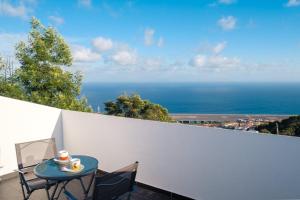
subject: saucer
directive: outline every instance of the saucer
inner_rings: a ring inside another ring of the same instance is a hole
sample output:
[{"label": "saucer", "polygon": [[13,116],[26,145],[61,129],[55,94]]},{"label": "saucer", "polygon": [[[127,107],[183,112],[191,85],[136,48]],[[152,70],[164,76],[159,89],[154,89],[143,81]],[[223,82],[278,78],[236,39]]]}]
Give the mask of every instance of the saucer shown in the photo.
[{"label": "saucer", "polygon": [[84,169],[84,165],[81,164],[80,167],[80,169],[78,169],[74,170],[66,166],[61,168],[61,171],[74,173],[78,173],[82,171]]}]

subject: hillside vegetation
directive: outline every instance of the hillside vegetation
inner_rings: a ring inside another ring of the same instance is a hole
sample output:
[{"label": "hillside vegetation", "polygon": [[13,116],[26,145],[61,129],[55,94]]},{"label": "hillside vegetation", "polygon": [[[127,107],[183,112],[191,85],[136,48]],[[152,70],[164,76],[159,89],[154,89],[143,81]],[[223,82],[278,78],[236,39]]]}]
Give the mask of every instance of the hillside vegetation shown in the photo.
[{"label": "hillside vegetation", "polygon": [[281,122],[272,122],[267,124],[261,125],[256,128],[256,130],[260,132],[265,133],[277,134],[277,127],[276,123],[278,124],[278,131],[280,135],[296,136],[300,137],[300,116],[293,116],[283,120]]}]

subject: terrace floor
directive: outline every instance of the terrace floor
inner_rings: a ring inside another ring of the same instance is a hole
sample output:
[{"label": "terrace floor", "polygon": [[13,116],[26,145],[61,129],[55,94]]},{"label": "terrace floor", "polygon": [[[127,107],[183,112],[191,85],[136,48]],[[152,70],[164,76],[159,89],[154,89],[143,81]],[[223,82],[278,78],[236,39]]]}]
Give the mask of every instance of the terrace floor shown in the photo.
[{"label": "terrace floor", "polygon": [[[17,177],[9,179],[0,182],[0,199],[3,200],[21,200],[23,199],[22,192],[18,177]],[[174,198],[170,193],[161,192],[152,190],[147,187],[141,186],[137,186],[134,192],[132,193],[131,200],[178,200],[182,198],[178,197]],[[79,200],[82,199],[81,194],[81,187],[79,182],[77,181],[72,181],[67,187],[69,191],[71,191]],[[46,200],[47,198],[45,190],[39,190],[34,192],[33,192],[30,198],[30,200],[41,200],[45,199]],[[60,200],[67,200],[67,198],[62,194],[59,199]],[[84,180],[87,182],[88,180],[89,179]]]}]

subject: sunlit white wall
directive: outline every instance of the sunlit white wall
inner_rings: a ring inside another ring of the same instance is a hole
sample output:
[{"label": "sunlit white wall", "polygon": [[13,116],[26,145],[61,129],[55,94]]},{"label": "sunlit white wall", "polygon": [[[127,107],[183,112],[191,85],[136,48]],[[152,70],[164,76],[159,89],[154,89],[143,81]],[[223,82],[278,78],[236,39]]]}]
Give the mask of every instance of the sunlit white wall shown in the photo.
[{"label": "sunlit white wall", "polygon": [[0,97],[0,153],[1,151],[0,160],[0,165],[4,166],[0,170],[0,176],[4,174],[10,173],[17,168],[16,156],[15,149],[15,143],[24,142],[35,140],[48,138],[53,137],[57,137],[57,142],[58,148],[62,148],[63,144],[62,135],[62,129],[61,110],[59,109],[21,101],[3,97]]},{"label": "sunlit white wall", "polygon": [[112,171],[137,160],[141,162],[137,178],[140,182],[196,199],[213,200],[242,200],[300,199],[300,161],[299,157],[300,147],[300,138],[283,136],[265,135],[213,128],[208,128],[177,124],[164,123],[102,115],[67,111],[63,111],[63,116],[65,148],[75,154],[85,154],[93,156],[99,159],[100,163],[99,167],[104,170]]},{"label": "sunlit white wall", "polygon": [[0,135],[1,161],[4,168],[0,169],[0,176],[11,172],[17,167],[14,147],[15,143],[52,137],[56,137],[59,149],[64,148],[74,154],[84,154],[96,157],[100,162],[99,167],[104,170],[112,171],[137,160],[141,162],[137,179],[141,182],[196,199],[221,200],[248,199],[262,200],[281,199],[300,199],[300,161],[299,157],[300,147],[300,138],[281,136],[252,134],[236,131],[212,128],[208,128],[177,124],[164,123],[95,114],[66,111],[21,101],[0,97]]}]

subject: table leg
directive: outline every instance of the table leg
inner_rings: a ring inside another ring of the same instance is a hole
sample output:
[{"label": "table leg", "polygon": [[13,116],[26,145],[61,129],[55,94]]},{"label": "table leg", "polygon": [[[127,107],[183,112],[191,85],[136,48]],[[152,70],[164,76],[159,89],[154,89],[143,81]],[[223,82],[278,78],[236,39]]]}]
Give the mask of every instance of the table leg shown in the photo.
[{"label": "table leg", "polygon": [[[45,188],[47,195],[48,200],[52,200],[52,197],[51,199],[52,195],[51,194],[51,198],[50,195],[49,191],[51,187],[51,185],[50,185],[48,180],[46,180],[46,188]],[[57,182],[56,185],[58,184]]]},{"label": "table leg", "polygon": [[53,198],[57,200],[59,197],[63,189],[65,191],[67,190],[65,189],[66,185],[71,181],[65,181],[64,180],[63,185],[60,189],[56,198]]},{"label": "table leg", "polygon": [[90,189],[95,177],[95,173],[97,172],[94,172],[94,174],[93,172],[87,188],[86,189],[83,183],[82,178],[81,176],[79,179],[80,183],[82,187],[84,194],[84,199],[87,199],[88,197],[88,196]]},{"label": "table leg", "polygon": [[51,200],[53,200],[59,184],[58,181],[55,185],[55,187],[54,191],[53,191],[51,196]]},{"label": "table leg", "polygon": [[57,193],[59,184],[63,182],[60,182],[62,181],[56,182],[54,189],[54,190],[50,196],[50,192],[49,191],[51,187],[47,179],[47,189],[46,187],[47,196],[48,200],[57,200],[59,197],[63,189],[64,191],[66,186],[69,182],[70,181],[65,181],[64,180],[63,185],[59,190],[59,191],[57,195],[55,194]]},{"label": "table leg", "polygon": [[[50,190],[50,185],[47,179],[47,190],[46,188],[48,200],[58,200],[62,191],[64,190],[64,193],[68,195],[66,196],[70,196],[71,199],[75,199],[72,194],[68,191],[66,189],[67,184],[72,180],[64,181],[60,181],[55,184],[55,188],[50,197],[49,188]],[[80,182],[84,195],[84,199],[87,199],[90,190],[95,177],[96,171],[93,174],[92,172],[91,178],[88,184],[87,189],[84,185],[82,179],[82,177],[78,178],[78,179]],[[63,183],[62,187],[58,190],[58,186],[59,186],[60,183]],[[56,194],[57,192],[57,195]]]},{"label": "table leg", "polygon": [[89,192],[92,184],[95,178],[96,170],[92,175],[90,182],[87,189],[87,196]]},{"label": "table leg", "polygon": [[48,185],[46,189],[45,188],[48,200],[52,200],[50,198],[49,189],[51,188],[48,188]]}]

